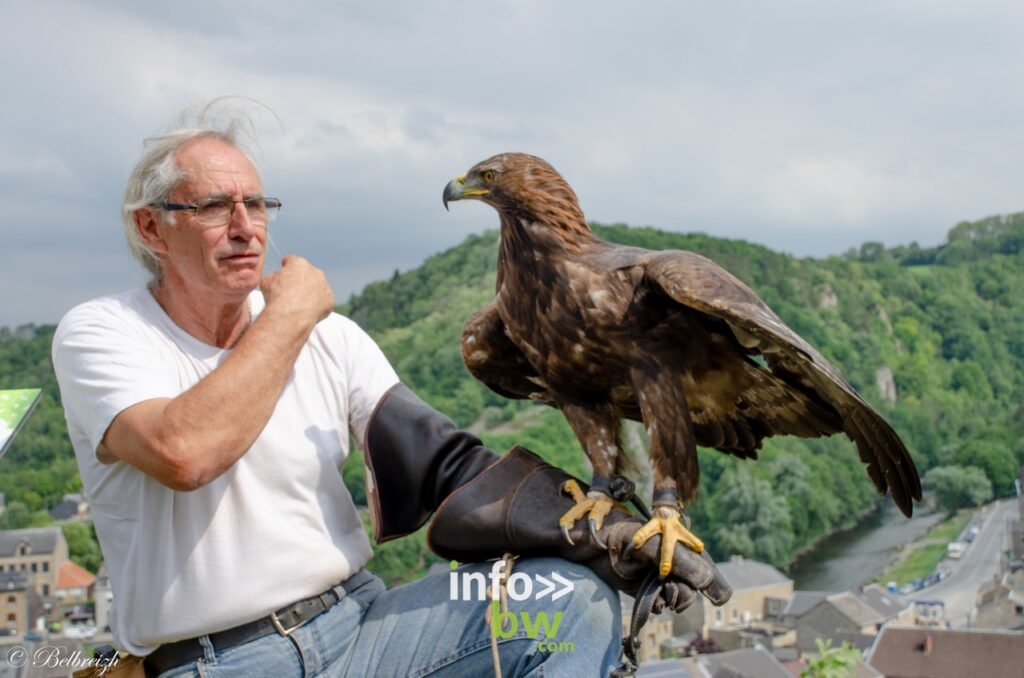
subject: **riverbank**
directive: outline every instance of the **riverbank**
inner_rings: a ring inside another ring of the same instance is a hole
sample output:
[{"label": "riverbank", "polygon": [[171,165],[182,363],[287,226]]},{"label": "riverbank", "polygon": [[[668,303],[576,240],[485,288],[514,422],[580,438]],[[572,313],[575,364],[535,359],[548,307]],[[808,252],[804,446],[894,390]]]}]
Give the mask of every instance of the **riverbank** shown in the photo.
[{"label": "riverbank", "polygon": [[946,555],[948,544],[956,539],[963,530],[977,509],[961,509],[958,513],[935,526],[919,539],[905,545],[898,553],[894,561],[873,579],[884,585],[893,581],[899,586],[927,577],[937,566]]},{"label": "riverbank", "polygon": [[821,540],[813,551],[807,552],[786,569],[797,589],[812,591],[847,591],[870,581],[875,574],[885,569],[904,546],[919,539],[945,517],[940,513],[929,512],[927,505],[921,505],[911,519],[904,517],[891,501],[886,501],[880,510],[868,512],[852,529],[835,532]]},{"label": "riverbank", "polygon": [[795,550],[790,561],[784,568],[787,572],[798,567],[801,559],[811,554],[822,545],[825,541],[856,529],[860,525],[871,515],[882,512],[885,506],[885,502],[881,501],[864,510],[851,520],[849,520],[818,536],[803,546]]}]

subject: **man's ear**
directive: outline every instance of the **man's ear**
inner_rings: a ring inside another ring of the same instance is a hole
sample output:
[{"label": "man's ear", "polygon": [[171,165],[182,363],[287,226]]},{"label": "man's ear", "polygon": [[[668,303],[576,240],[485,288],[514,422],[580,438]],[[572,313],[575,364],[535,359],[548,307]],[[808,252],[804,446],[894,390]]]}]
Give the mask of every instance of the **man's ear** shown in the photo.
[{"label": "man's ear", "polygon": [[167,254],[168,248],[164,236],[164,229],[168,226],[154,208],[146,206],[135,210],[133,217],[136,229],[146,247],[152,252],[159,254]]}]

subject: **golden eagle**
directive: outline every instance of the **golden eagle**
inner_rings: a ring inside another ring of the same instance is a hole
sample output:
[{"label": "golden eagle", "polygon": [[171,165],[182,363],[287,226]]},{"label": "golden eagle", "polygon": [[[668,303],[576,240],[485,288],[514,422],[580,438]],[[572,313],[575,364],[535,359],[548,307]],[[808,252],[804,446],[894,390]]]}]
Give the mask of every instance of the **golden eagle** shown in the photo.
[{"label": "golden eagle", "polygon": [[498,210],[501,229],[495,298],[466,321],[460,350],[469,372],[497,393],[510,398],[530,398],[560,408],[592,463],[593,485],[587,496],[574,487],[578,505],[560,520],[567,538],[569,524],[589,513],[591,530],[597,530],[611,505],[610,479],[622,469],[620,424],[623,417],[643,422],[649,434],[649,453],[654,474],[654,517],[636,536],[636,545],[661,532],[664,576],[677,540],[700,552],[703,543],[679,523],[679,504],[694,499],[700,480],[696,444],[745,458],[755,458],[764,438],[775,435],[817,437],[842,432],[855,442],[868,474],[881,494],[889,489],[898,507],[910,517],[913,500],[921,500],[921,484],[913,461],[895,431],[844,379],[838,370],[790,328],[744,283],[705,257],[686,251],[655,251],[606,243],[591,232],[569,184],[543,159],[519,153],[506,153],[484,160],[445,187],[442,200],[479,199]]}]

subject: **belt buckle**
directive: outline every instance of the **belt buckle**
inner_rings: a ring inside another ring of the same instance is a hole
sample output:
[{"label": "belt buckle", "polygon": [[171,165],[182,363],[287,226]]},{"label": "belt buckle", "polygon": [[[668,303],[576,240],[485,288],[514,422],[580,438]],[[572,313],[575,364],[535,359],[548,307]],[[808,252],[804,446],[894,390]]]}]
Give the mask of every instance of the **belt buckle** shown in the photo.
[{"label": "belt buckle", "polygon": [[271,620],[276,630],[284,637],[288,637],[296,630],[309,621],[308,619],[304,620],[289,628],[285,628],[278,617],[276,612],[272,612],[270,615]]}]

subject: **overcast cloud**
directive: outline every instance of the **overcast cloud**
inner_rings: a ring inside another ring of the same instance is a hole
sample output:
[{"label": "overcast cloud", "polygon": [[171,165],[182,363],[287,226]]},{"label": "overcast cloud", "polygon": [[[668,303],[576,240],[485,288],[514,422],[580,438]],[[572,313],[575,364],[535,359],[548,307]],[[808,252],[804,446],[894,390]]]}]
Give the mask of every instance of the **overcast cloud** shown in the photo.
[{"label": "overcast cloud", "polygon": [[143,281],[124,245],[118,217],[121,192],[146,136],[166,126],[184,106],[233,92],[260,100],[279,116],[260,119],[258,157],[268,194],[281,196],[286,206],[273,231],[279,249],[304,255],[328,272],[338,299],[497,224],[495,212],[477,203],[441,207],[441,192],[448,179],[498,151],[522,150],[547,158],[575,186],[588,219],[741,238],[799,255],[837,254],[865,242],[937,244],[956,222],[1024,208],[1020,150],[1024,145],[1024,6],[1013,2],[432,2],[343,3],[315,2],[37,2],[0,0],[3,104],[0,115],[0,325],[54,322],[75,303]]}]

